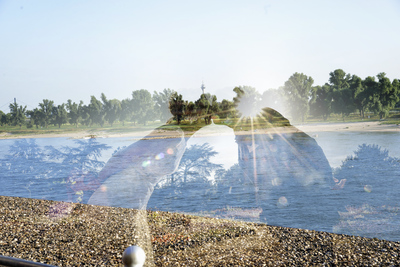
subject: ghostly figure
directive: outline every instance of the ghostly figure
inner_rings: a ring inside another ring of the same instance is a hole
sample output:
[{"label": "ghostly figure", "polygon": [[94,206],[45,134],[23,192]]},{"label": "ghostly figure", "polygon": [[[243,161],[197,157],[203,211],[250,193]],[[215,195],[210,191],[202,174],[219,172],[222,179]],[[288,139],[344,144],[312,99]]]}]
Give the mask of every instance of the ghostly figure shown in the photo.
[{"label": "ghostly figure", "polygon": [[[279,113],[272,109],[266,108],[258,118],[264,122],[263,127],[256,127],[251,131],[241,131],[239,127],[233,127],[238,148],[238,163],[241,171],[236,174],[245,178],[247,184],[237,184],[229,193],[245,195],[241,200],[248,202],[248,206],[263,208],[261,219],[269,223],[280,222],[288,215],[296,216],[301,213],[307,215],[298,219],[299,225],[293,225],[304,228],[309,221],[309,216],[332,218],[332,214],[324,210],[323,202],[328,200],[324,196],[325,192],[329,192],[333,182],[331,169],[323,152],[314,139],[294,127]],[[89,200],[89,204],[115,206],[123,200],[124,207],[140,209],[145,209],[154,187],[163,177],[176,171],[186,147],[186,140],[181,130],[176,130],[175,135],[161,138],[144,138],[119,152],[110,159],[99,175],[100,180],[104,180],[103,184],[98,188]],[[214,132],[222,131],[225,126],[212,124],[204,128],[210,127]],[[288,211],[276,213],[276,209],[283,207]]]},{"label": "ghostly figure", "polygon": [[174,172],[178,166],[186,146],[186,142],[182,130],[176,130],[174,135],[169,135],[168,138],[154,139],[143,139],[134,143],[126,148],[113,155],[99,174],[99,180],[104,181],[89,199],[88,204],[112,206],[124,199],[124,206],[137,209],[145,209],[148,201],[153,191],[155,184],[163,177]]}]

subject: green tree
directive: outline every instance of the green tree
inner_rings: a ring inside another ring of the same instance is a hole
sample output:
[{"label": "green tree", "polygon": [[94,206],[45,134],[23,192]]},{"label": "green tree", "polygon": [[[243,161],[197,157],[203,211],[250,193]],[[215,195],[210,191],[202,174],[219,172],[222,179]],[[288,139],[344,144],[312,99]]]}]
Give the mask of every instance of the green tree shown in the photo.
[{"label": "green tree", "polygon": [[16,103],[12,104],[10,104],[11,122],[13,126],[19,125],[21,129],[21,127],[26,123],[26,114],[25,116],[26,108],[28,107],[24,106],[26,107],[21,106]]},{"label": "green tree", "polygon": [[307,76],[302,73],[298,73],[296,72],[286,81],[283,90],[284,95],[289,103],[289,107],[292,117],[295,121],[299,121],[303,122],[306,120],[309,110],[309,99],[311,95],[311,88],[313,84],[314,80],[310,77]]},{"label": "green tree", "polygon": [[81,121],[84,125],[88,126],[92,125],[92,121],[90,116],[89,107],[89,106],[82,103],[82,105],[80,111]]},{"label": "green tree", "polygon": [[283,110],[284,102],[284,98],[282,94],[283,90],[277,89],[269,89],[265,91],[264,91],[262,95],[261,96],[261,100],[260,107],[263,108],[271,108],[273,109],[282,111]]},{"label": "green tree", "polygon": [[219,117],[222,118],[228,118],[235,117],[236,110],[233,101],[228,101],[230,100],[223,99],[219,105],[219,111],[220,109]]},{"label": "green tree", "polygon": [[47,128],[50,123],[51,123],[52,119],[52,113],[54,105],[54,101],[48,100],[49,99],[44,99],[42,103],[39,103],[39,109],[42,113],[41,126]]},{"label": "green tree", "polygon": [[178,92],[174,92],[171,97],[170,102],[170,110],[173,116],[175,121],[177,121],[178,126],[184,118],[184,116],[186,109],[186,104],[184,100],[183,99],[182,95],[177,93]]},{"label": "green tree", "polygon": [[118,120],[121,114],[121,110],[122,110],[121,106],[121,102],[118,100],[117,99],[107,100],[106,96],[102,93],[101,96],[101,98],[103,102],[103,108],[105,115],[105,119],[111,126],[112,127],[114,122]]},{"label": "green tree", "polygon": [[343,120],[351,113],[355,111],[356,109],[354,102],[354,94],[351,88],[345,88],[339,91],[338,90],[339,97],[339,101],[335,103],[340,103],[335,107],[338,109],[338,113],[341,113],[342,115]]},{"label": "green tree", "polygon": [[142,90],[137,90],[132,92],[132,98],[131,105],[133,113],[132,117],[134,122],[143,123],[143,125],[146,125],[148,121],[150,121],[154,119],[154,115],[153,110],[154,104],[153,99],[149,91],[148,91],[144,89],[140,89]]},{"label": "green tree", "polygon": [[121,108],[120,121],[122,121],[123,125],[125,125],[125,121],[130,120],[132,117],[132,113],[133,113],[131,104],[131,100],[127,98],[128,99],[123,99],[121,102]]},{"label": "green tree", "polygon": [[156,113],[161,122],[165,122],[169,120],[171,118],[171,114],[169,106],[170,101],[171,97],[174,92],[175,91],[168,88],[159,93],[155,91],[154,90],[153,99],[155,104],[154,107]]},{"label": "green tree", "polygon": [[197,120],[197,108],[195,104],[191,101],[185,103],[185,112],[184,117],[190,121],[191,122]]},{"label": "green tree", "polygon": [[399,107],[400,101],[400,79],[395,79],[392,81],[392,85],[395,91],[397,91],[397,98],[398,100],[396,104],[395,103],[395,107]]},{"label": "green tree", "polygon": [[321,116],[325,122],[333,110],[331,108],[332,99],[332,95],[330,86],[328,84],[324,84],[326,85],[312,87],[312,95],[310,101],[310,114],[317,117]]},{"label": "green tree", "polygon": [[212,116],[213,115],[218,112],[219,108],[219,107],[216,96],[208,93],[204,94],[202,94],[199,99],[195,102],[195,104],[197,111],[197,115],[203,118],[206,124],[211,124],[211,120]]},{"label": "green tree", "polygon": [[53,120],[52,121],[54,125],[58,125],[59,128],[61,128],[61,125],[67,123],[68,121],[68,113],[65,107],[65,104],[60,104],[62,105],[54,106],[53,109],[53,113],[52,111],[53,116]]},{"label": "green tree", "polygon": [[11,123],[11,117],[12,117],[11,113],[6,113],[8,114],[5,114],[2,116],[0,120],[1,120],[1,124],[2,126],[5,125],[10,125]]},{"label": "green tree", "polygon": [[350,87],[352,91],[354,94],[354,103],[360,114],[360,117],[364,118],[365,116],[365,111],[367,110],[369,97],[363,85],[362,79],[359,77],[355,75],[353,75],[350,81]]},{"label": "green tree", "polygon": [[351,77],[350,74],[346,74],[342,69],[337,69],[332,72],[330,72],[329,82],[332,87],[335,87],[333,88],[339,90],[350,87],[349,86],[350,81]]},{"label": "green tree", "polygon": [[36,125],[37,130],[41,124],[42,126],[43,122],[43,115],[42,111],[37,108],[33,109],[35,110],[31,110],[27,111],[27,115],[29,116],[30,122],[32,125]]},{"label": "green tree", "polygon": [[332,111],[338,114],[342,114],[343,119],[355,110],[354,99],[354,94],[350,87],[350,82],[351,78],[350,74],[346,74],[342,69],[337,69],[332,72],[331,71],[329,80],[332,94]]},{"label": "green tree", "polygon": [[102,127],[103,127],[105,121],[104,118],[103,105],[95,96],[91,96],[91,100],[89,105],[88,106],[88,111],[87,109],[90,119],[90,125],[89,123],[90,127],[93,123],[98,124]]},{"label": "green tree", "polygon": [[374,114],[379,114],[381,120],[388,115],[390,110],[394,107],[399,100],[399,83],[396,79],[391,83],[389,78],[387,78],[385,73],[380,73],[377,75],[378,81],[375,80],[375,77],[368,76],[368,77],[364,79],[363,84],[367,94],[369,96],[368,107],[369,110],[374,112]]},{"label": "green tree", "polygon": [[80,121],[81,123],[82,117],[82,111],[83,101],[80,101],[79,105],[71,100],[70,98],[67,102],[67,103],[66,107],[68,111],[68,116],[69,122],[71,125],[75,125],[77,128]]},{"label": "green tree", "polygon": [[235,106],[236,110],[239,115],[240,116],[245,118],[256,117],[261,111],[260,103],[261,97],[259,93],[257,92],[255,88],[248,86],[238,86],[240,87],[236,87],[232,90],[236,93],[236,95],[233,99],[233,102]]},{"label": "green tree", "polygon": [[388,116],[390,109],[394,108],[396,104],[399,100],[399,85],[398,80],[394,79],[392,84],[389,78],[386,77],[386,73],[382,72],[377,75],[378,81],[377,92],[379,95],[379,100],[381,104],[381,108],[379,112],[380,119],[382,119],[387,116]]}]

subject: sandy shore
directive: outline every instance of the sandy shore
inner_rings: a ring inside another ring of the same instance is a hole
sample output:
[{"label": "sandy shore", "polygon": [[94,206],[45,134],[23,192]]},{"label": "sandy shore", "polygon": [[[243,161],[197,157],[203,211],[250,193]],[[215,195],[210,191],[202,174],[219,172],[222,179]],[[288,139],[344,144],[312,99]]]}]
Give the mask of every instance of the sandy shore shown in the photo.
[{"label": "sandy shore", "polygon": [[296,126],[298,129],[307,133],[310,132],[317,132],[336,131],[341,132],[345,131],[366,132],[400,132],[400,126],[393,124],[381,124],[381,122],[376,121],[374,122],[363,122],[331,123],[322,123],[310,124],[298,125]]},{"label": "sandy shore", "polygon": [[145,211],[42,200],[0,196],[0,255],[45,263],[57,266],[122,266],[122,253],[129,245],[139,245],[145,250],[147,257],[145,266],[400,266],[400,243],[381,240],[291,228],[270,226],[264,224],[248,223],[228,220],[208,218],[164,212]]},{"label": "sandy shore", "polygon": [[[54,138],[59,137],[75,139],[88,139],[93,137],[100,138],[125,137],[140,138],[150,135],[155,138],[173,138],[177,134],[173,131],[157,130],[153,131],[149,130],[150,131],[135,132],[113,133],[103,131],[95,132],[96,133],[84,131],[71,133],[48,134],[28,135],[15,135],[8,133],[0,133],[0,139],[36,138]],[[373,132],[382,131],[400,132],[400,126],[392,124],[382,124],[376,121],[377,122],[369,122],[327,123],[321,123],[297,125],[294,127],[306,133],[313,133],[331,131],[368,131]],[[272,132],[294,132],[290,127],[279,127],[277,128],[272,128],[265,131]],[[248,134],[248,131],[235,131],[235,134]],[[184,133],[189,136],[194,133]],[[258,132],[262,132],[259,129]]]}]

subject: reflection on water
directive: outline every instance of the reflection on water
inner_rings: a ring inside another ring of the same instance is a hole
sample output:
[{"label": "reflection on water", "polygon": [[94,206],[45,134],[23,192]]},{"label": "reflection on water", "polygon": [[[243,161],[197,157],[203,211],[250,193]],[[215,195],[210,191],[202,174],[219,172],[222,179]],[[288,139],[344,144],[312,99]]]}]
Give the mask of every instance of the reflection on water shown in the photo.
[{"label": "reflection on water", "polygon": [[98,179],[98,172],[104,167],[105,163],[99,159],[103,151],[111,148],[110,146],[101,143],[94,139],[84,140],[72,140],[73,145],[67,145],[59,148],[49,145],[39,146],[36,139],[18,139],[10,146],[7,154],[2,158],[0,163],[1,173],[0,178],[2,195],[58,200],[63,201],[83,202],[88,199],[88,193],[93,192],[103,182]]},{"label": "reflection on water", "polygon": [[[271,224],[382,238],[390,240],[400,241],[399,228],[399,195],[400,159],[390,155],[390,150],[371,144],[363,144],[343,158],[342,164],[332,170],[323,151],[314,139],[301,132],[238,134],[231,133],[231,138],[226,135],[198,136],[191,141],[181,135],[177,138],[142,140],[127,146],[127,140],[113,141],[111,146],[107,139],[69,140],[62,139],[63,145],[38,145],[37,139],[24,139],[14,140],[0,158],[1,182],[0,194],[5,195],[99,204],[127,207],[146,208],[193,213],[201,215],[261,222]],[[226,153],[221,159],[220,143],[229,139],[236,152],[228,161]],[[114,153],[107,163],[103,158],[103,153]],[[10,140],[0,140],[5,143]]]}]

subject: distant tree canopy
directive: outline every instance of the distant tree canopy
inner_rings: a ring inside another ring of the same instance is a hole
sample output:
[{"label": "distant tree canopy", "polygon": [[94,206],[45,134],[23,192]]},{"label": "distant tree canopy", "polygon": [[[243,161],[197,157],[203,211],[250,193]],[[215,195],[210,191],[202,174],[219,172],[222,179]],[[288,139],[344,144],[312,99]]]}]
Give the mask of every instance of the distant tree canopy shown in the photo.
[{"label": "distant tree canopy", "polygon": [[261,96],[256,90],[255,88],[248,86],[238,86],[240,87],[236,87],[232,90],[236,93],[236,95],[233,99],[233,101],[237,111],[237,115],[248,118],[249,117],[255,117],[261,110],[260,104]]},{"label": "distant tree canopy", "polygon": [[309,103],[311,116],[321,117],[325,120],[333,113],[342,115],[343,119],[351,113],[358,111],[361,117],[364,118],[367,111],[372,112],[377,115],[382,119],[388,116],[390,110],[394,108],[399,103],[400,87],[400,83],[398,79],[394,79],[392,82],[387,78],[385,73],[380,73],[377,75],[378,81],[373,76],[369,76],[362,80],[359,76],[347,74],[342,70],[338,69],[330,73],[329,83],[322,86],[316,86],[311,88],[311,97]]},{"label": "distant tree canopy", "polygon": [[20,126],[20,128],[25,124],[26,116],[26,109],[27,107],[20,106],[16,103],[12,104],[10,104],[10,111],[11,117],[10,119],[12,124]]},{"label": "distant tree canopy", "polygon": [[302,73],[294,73],[285,83],[283,90],[285,96],[290,104],[290,112],[294,120],[303,122],[305,121],[309,111],[309,100],[311,93],[311,88],[313,84],[314,80],[310,77],[307,76]]},{"label": "distant tree canopy", "polygon": [[88,126],[97,125],[103,127],[106,123],[112,127],[116,122],[139,124],[145,125],[151,121],[157,121],[170,123],[174,121],[179,124],[186,120],[191,123],[200,123],[211,124],[213,116],[220,119],[239,118],[249,118],[260,117],[264,108],[273,108],[284,114],[288,114],[291,120],[304,122],[309,115],[327,120],[331,114],[340,114],[344,120],[350,113],[358,112],[363,119],[366,112],[372,112],[382,119],[388,116],[390,110],[400,106],[400,79],[390,80],[383,71],[375,76],[369,76],[364,79],[346,72],[341,69],[337,69],[329,73],[329,80],[323,85],[314,85],[313,78],[302,73],[293,73],[281,88],[265,90],[261,95],[255,88],[248,86],[239,86],[232,88],[236,95],[232,100],[224,99],[219,103],[217,97],[209,93],[201,94],[195,102],[185,100],[182,95],[171,89],[167,88],[160,92],[154,91],[153,95],[146,89],[132,91],[131,97],[122,100],[114,99],[108,99],[103,92],[98,100],[95,96],[91,96],[90,102],[87,106],[81,101],[76,103],[69,99],[66,103],[55,105],[53,100],[44,99],[34,110],[28,110],[16,103],[10,104],[10,113],[0,112],[0,126],[8,125],[46,128],[52,124],[60,127],[67,123],[77,127],[81,124]]},{"label": "distant tree canopy", "polygon": [[170,100],[175,91],[172,90],[168,88],[159,93],[155,91],[154,92],[153,96],[154,106],[155,112],[156,114],[162,122],[166,122],[171,118],[170,105]]}]

